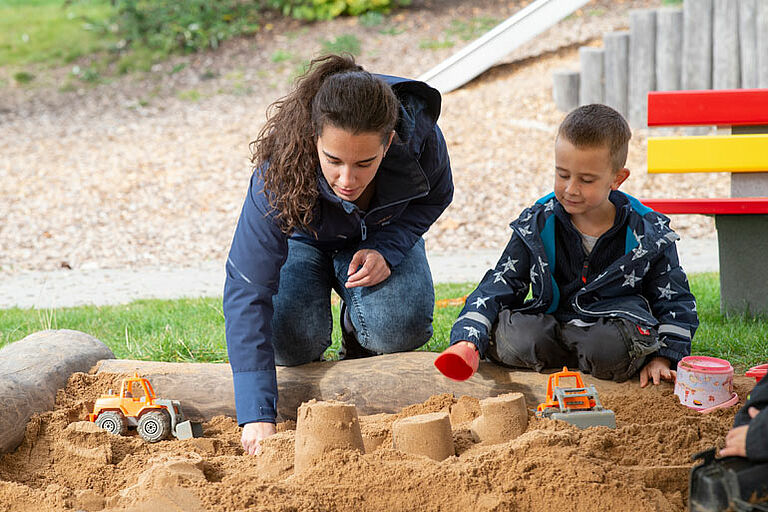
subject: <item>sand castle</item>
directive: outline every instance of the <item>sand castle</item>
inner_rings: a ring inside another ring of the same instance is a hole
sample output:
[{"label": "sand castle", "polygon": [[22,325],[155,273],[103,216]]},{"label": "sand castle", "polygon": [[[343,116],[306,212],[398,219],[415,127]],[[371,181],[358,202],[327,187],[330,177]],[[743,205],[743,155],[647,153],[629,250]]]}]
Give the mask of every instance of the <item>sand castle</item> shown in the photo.
[{"label": "sand castle", "polygon": [[482,442],[486,444],[494,444],[506,442],[519,436],[526,431],[528,423],[528,417],[524,395],[520,393],[508,393],[480,401],[481,415],[472,422],[471,431],[475,442]]},{"label": "sand castle", "polygon": [[393,448],[405,453],[426,456],[437,461],[441,461],[455,454],[451,425],[448,412],[437,412],[404,418],[395,421],[392,426]]},{"label": "sand castle", "polygon": [[295,443],[294,472],[297,474],[310,467],[320,460],[325,452],[336,449],[356,450],[364,454],[365,451],[356,409],[354,405],[335,401],[327,401],[319,402],[314,399],[301,405],[298,410]]}]

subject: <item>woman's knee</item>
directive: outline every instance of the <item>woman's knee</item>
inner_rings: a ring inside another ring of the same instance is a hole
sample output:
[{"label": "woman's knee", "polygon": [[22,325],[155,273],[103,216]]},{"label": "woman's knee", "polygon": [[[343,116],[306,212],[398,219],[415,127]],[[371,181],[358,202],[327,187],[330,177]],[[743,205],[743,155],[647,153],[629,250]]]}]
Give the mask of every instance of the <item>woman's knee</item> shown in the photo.
[{"label": "woman's knee", "polygon": [[286,314],[289,312],[275,310],[272,321],[272,341],[276,364],[283,366],[294,366],[318,360],[331,343],[331,337],[332,321],[329,307],[311,311],[305,311],[303,315]]},{"label": "woman's knee", "polygon": [[377,353],[389,353],[413,350],[422,346],[430,339],[433,333],[432,320],[432,312],[417,308],[404,308],[397,312],[388,311],[370,311],[361,315],[359,319],[361,326],[357,333],[358,339],[362,346]]}]

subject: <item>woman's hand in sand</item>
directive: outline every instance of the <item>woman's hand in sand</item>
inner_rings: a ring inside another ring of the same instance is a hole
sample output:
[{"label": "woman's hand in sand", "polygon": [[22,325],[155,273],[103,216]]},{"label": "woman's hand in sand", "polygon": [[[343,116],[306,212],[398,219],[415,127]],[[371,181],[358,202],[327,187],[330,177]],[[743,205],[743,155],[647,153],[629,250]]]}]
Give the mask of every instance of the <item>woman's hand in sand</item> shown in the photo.
[{"label": "woman's hand in sand", "polygon": [[241,438],[241,442],[246,454],[253,455],[257,455],[261,453],[260,441],[276,433],[276,427],[274,423],[258,422],[244,424]]},{"label": "woman's hand in sand", "polygon": [[652,358],[639,372],[641,389],[645,387],[652,381],[654,385],[658,385],[662,380],[674,382],[676,377],[676,372],[670,369],[671,363],[667,358],[657,356]]},{"label": "woman's hand in sand", "polygon": [[[733,456],[746,457],[746,441],[749,425],[744,425],[730,429],[725,440],[725,446],[719,453],[720,457]],[[756,407],[750,407],[747,412],[751,418],[755,418],[760,412]]]},{"label": "woman's hand in sand", "polygon": [[391,270],[385,258],[377,251],[370,249],[363,249],[356,252],[353,256],[348,269],[348,279],[345,286],[348,288],[364,286],[374,286],[386,280],[391,274]]}]

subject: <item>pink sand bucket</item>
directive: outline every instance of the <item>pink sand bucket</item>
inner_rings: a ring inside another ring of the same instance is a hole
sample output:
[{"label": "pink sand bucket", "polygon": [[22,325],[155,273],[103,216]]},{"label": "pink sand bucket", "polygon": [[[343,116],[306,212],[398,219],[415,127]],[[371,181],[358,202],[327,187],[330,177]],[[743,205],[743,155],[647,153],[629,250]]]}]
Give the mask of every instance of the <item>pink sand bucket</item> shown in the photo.
[{"label": "pink sand bucket", "polygon": [[682,404],[703,413],[707,413],[719,408],[729,407],[738,402],[738,396],[733,390],[733,381],[734,369],[728,361],[712,357],[702,356],[689,356],[682,359],[678,364],[675,392]]}]

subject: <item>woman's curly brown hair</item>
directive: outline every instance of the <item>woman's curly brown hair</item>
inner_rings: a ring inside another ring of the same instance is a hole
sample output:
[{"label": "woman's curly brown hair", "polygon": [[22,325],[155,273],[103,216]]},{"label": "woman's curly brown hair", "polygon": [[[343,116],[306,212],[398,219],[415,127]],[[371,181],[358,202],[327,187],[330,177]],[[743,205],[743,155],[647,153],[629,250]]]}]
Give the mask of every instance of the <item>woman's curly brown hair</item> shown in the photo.
[{"label": "woman's curly brown hair", "polygon": [[350,56],[328,55],[312,61],[308,71],[298,78],[293,92],[270,105],[267,111],[267,122],[251,145],[253,163],[263,179],[265,191],[270,205],[276,212],[276,218],[283,232],[290,233],[296,230],[311,230],[310,225],[318,195],[317,185],[319,160],[315,141],[327,124],[354,133],[380,133],[384,144],[394,128],[398,118],[399,102],[389,85],[365,71]]}]

